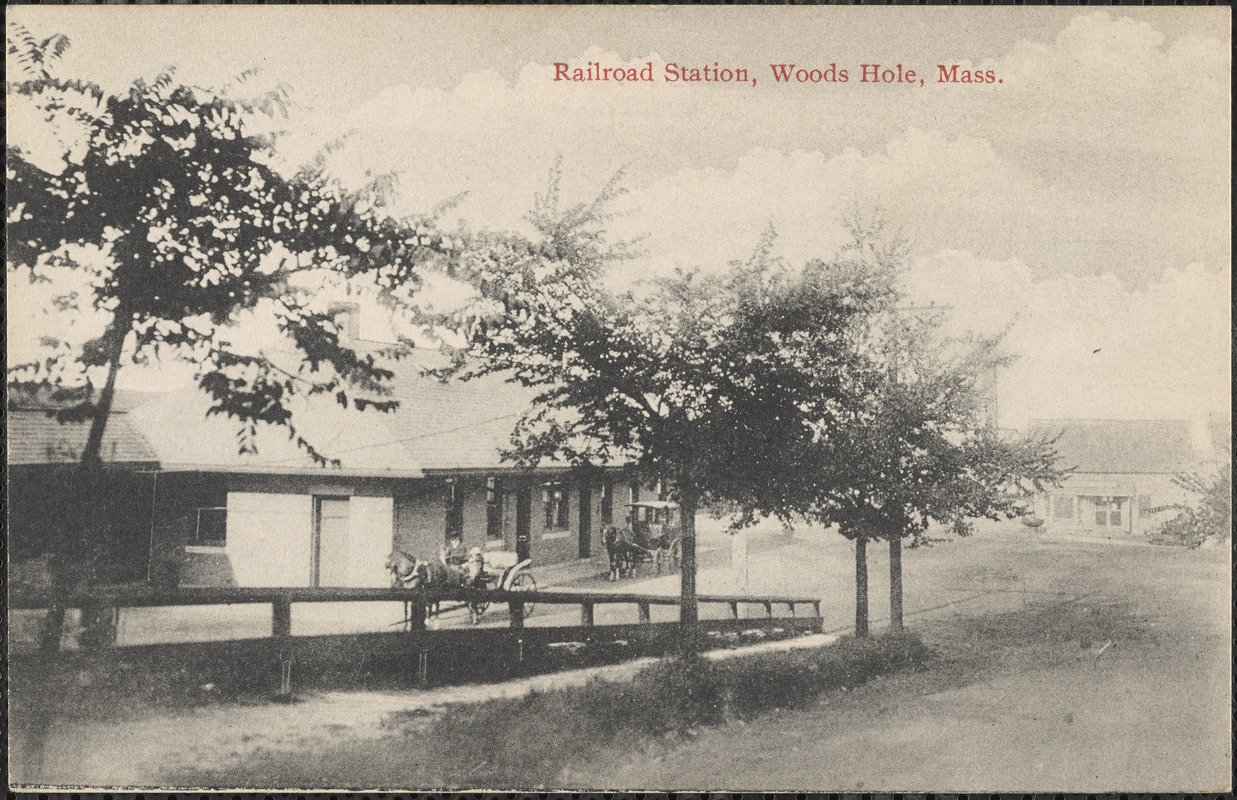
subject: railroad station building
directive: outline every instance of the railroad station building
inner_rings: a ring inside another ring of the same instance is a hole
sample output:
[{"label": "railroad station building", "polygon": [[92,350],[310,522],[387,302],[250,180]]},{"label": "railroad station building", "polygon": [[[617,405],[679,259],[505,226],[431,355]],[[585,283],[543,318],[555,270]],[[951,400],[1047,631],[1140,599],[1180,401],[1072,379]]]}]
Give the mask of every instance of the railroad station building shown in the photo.
[{"label": "railroad station building", "polygon": [[[109,422],[103,450],[111,488],[92,507],[110,521],[107,542],[117,579],[185,586],[387,586],[391,580],[383,565],[393,548],[431,560],[449,535],[458,532],[467,547],[483,547],[494,561],[530,557],[535,564],[559,563],[603,553],[601,526],[613,520],[621,524],[626,505],[640,491],[621,468],[596,468],[584,471],[550,463],[530,470],[501,459],[514,426],[532,398],[527,389],[495,377],[446,384],[423,375],[415,357],[399,364],[392,395],[400,404],[392,413],[347,411],[330,401],[296,409],[297,431],[339,466],[320,467],[290,439],[286,428],[259,429],[254,453],[239,452],[236,421],[206,413],[210,400],[194,387],[171,393],[123,393]],[[54,514],[86,439],[86,423],[56,423],[47,406],[28,402],[10,408],[10,539],[22,561],[46,558],[37,545],[48,525],[75,524]]]}]

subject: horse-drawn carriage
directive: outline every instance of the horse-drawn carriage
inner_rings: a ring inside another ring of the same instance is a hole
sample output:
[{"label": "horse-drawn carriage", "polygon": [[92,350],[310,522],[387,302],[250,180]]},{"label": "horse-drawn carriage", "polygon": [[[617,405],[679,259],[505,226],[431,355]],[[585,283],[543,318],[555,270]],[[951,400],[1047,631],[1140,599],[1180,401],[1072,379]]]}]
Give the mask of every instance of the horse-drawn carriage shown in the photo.
[{"label": "horse-drawn carriage", "polygon": [[[398,550],[392,552],[385,565],[392,575],[392,587],[397,588],[460,588],[525,592],[537,590],[536,581],[528,569],[532,559],[519,561],[511,554],[495,551],[488,554],[488,560],[481,558],[480,548],[475,548],[469,559],[462,565],[447,565],[440,560],[425,561]],[[476,625],[489,606],[489,600],[474,600],[461,604],[468,608],[471,622]],[[431,617],[448,609],[441,609],[435,601],[426,608]],[[535,607],[533,603],[526,601],[523,605],[523,617],[531,616]],[[491,567],[501,567],[501,571],[491,571]]]},{"label": "horse-drawn carriage", "polygon": [[611,581],[634,576],[638,566],[645,563],[652,564],[656,575],[665,569],[671,572],[679,570],[682,551],[679,506],[671,501],[644,501],[629,503],[628,527],[620,529],[610,524],[603,532],[603,540],[609,557]]}]

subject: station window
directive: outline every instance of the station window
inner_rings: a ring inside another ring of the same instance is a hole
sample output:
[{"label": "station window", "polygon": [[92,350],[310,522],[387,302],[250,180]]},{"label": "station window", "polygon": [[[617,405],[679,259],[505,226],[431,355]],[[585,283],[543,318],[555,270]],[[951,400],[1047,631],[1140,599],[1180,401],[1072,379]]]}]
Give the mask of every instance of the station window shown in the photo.
[{"label": "station window", "polygon": [[456,482],[452,481],[447,484],[445,498],[446,502],[445,517],[445,538],[450,539],[453,535],[463,538],[463,521],[464,491]]},{"label": "station window", "polygon": [[603,524],[611,524],[613,521],[613,482],[609,480],[602,482],[600,508],[601,520]]},{"label": "station window", "polygon": [[498,479],[494,477],[488,477],[486,483],[486,535],[487,541],[501,541],[503,537],[503,494],[501,485]]},{"label": "station window", "polygon": [[550,530],[567,530],[569,526],[569,490],[565,484],[559,483],[548,483],[543,486],[543,499],[545,515],[545,529]]},{"label": "station window", "polygon": [[191,538],[190,544],[202,546],[222,546],[226,544],[227,515],[227,506],[217,506],[215,507],[201,507],[194,509],[194,528]]}]

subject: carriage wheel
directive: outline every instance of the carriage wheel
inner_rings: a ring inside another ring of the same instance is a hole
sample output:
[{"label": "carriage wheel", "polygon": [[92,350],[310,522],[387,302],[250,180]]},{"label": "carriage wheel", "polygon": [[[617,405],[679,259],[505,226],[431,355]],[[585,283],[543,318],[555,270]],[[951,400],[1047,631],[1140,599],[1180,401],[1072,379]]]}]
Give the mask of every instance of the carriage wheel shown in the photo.
[{"label": "carriage wheel", "polygon": [[681,539],[676,539],[671,545],[669,551],[669,571],[674,572],[679,571],[681,567],[682,555],[682,550]]},{"label": "carriage wheel", "polygon": [[[522,572],[515,576],[511,583],[511,591],[518,591],[522,592],[531,591],[536,591],[536,582],[532,575],[526,572]],[[531,616],[535,607],[533,603],[526,601],[523,605],[523,613],[524,617]]]}]

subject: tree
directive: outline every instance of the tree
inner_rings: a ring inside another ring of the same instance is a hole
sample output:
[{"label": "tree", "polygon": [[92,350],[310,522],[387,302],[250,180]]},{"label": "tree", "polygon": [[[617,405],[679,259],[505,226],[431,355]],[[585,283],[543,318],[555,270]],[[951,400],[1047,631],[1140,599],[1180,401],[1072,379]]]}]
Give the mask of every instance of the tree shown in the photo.
[{"label": "tree", "polygon": [[876,316],[866,348],[872,361],[885,367],[866,373],[867,383],[852,385],[863,393],[845,405],[855,413],[840,429],[835,445],[847,466],[847,486],[818,509],[818,518],[838,523],[841,533],[856,541],[856,635],[867,633],[866,540],[883,539],[890,545],[890,627],[903,628],[902,540],[910,537],[913,546],[931,541],[926,534],[930,524],[944,525],[959,535],[968,535],[974,518],[1011,518],[1019,514],[1027,497],[1060,480],[1051,440],[1027,439],[1000,433],[986,416],[980,382],[1006,360],[999,353],[999,337],[975,340],[950,338],[942,333],[943,314],[932,308],[909,314],[892,303]]},{"label": "tree", "polygon": [[[138,80],[126,93],[114,95],[91,83],[55,77],[54,65],[69,43],[59,36],[40,42],[21,26],[10,26],[9,51],[25,74],[7,88],[9,101],[33,107],[46,123],[34,139],[42,153],[10,144],[7,151],[8,209],[7,267],[10,278],[23,274],[31,281],[54,281],[69,275],[85,278],[90,288],[56,297],[59,308],[105,318],[104,335],[77,348],[50,338],[47,358],[10,367],[9,385],[49,393],[65,404],[58,418],[91,423],[78,470],[78,525],[58,544],[53,576],[57,597],[50,614],[45,647],[55,648],[63,615],[62,597],[90,575],[88,551],[97,531],[87,520],[85,503],[103,476],[100,447],[113,401],[118,372],[126,365],[171,357],[193,364],[200,388],[214,400],[210,410],[237,420],[241,450],[252,450],[259,425],[281,426],[320,465],[332,461],[298,433],[290,404],[297,398],[325,395],[348,408],[390,410],[396,402],[383,394],[390,374],[374,356],[349,348],[326,310],[314,308],[314,293],[325,278],[386,288],[415,285],[424,263],[449,251],[453,243],[434,229],[429,219],[394,219],[383,210],[393,182],[383,175],[350,192],[328,177],[326,155],[287,176],[276,167],[274,121],[287,105],[282,88],[243,102],[226,90],[212,91],[176,84],[171,68],[150,83]],[[233,324],[255,311],[271,318],[296,355],[284,360],[235,348],[227,337]]]},{"label": "tree", "polygon": [[1151,535],[1152,541],[1179,545],[1194,549],[1210,539],[1220,543],[1232,535],[1232,478],[1231,465],[1227,464],[1209,478],[1196,473],[1185,473],[1175,477],[1173,482],[1199,499],[1195,504],[1176,504],[1170,507],[1178,511],[1177,515],[1161,524]]},{"label": "tree", "polygon": [[453,324],[466,337],[452,372],[465,378],[500,371],[539,391],[532,410],[517,423],[508,456],[527,464],[554,457],[579,466],[622,460],[635,464],[641,474],[669,485],[680,506],[682,522],[681,624],[683,648],[694,649],[697,635],[694,519],[701,502],[730,501],[745,509],[747,518],[804,512],[842,476],[821,441],[828,437],[829,421],[839,416],[844,384],[864,368],[851,341],[890,288],[876,271],[817,261],[796,269],[770,256],[771,230],[751,258],[712,275],[686,270],[620,295],[605,290],[600,279],[604,267],[630,251],[605,243],[606,202],[618,191],[613,183],[596,202],[559,211],[556,180],[530,217],[538,237],[497,236],[469,251],[458,274],[478,290],[474,301],[456,313]]}]

